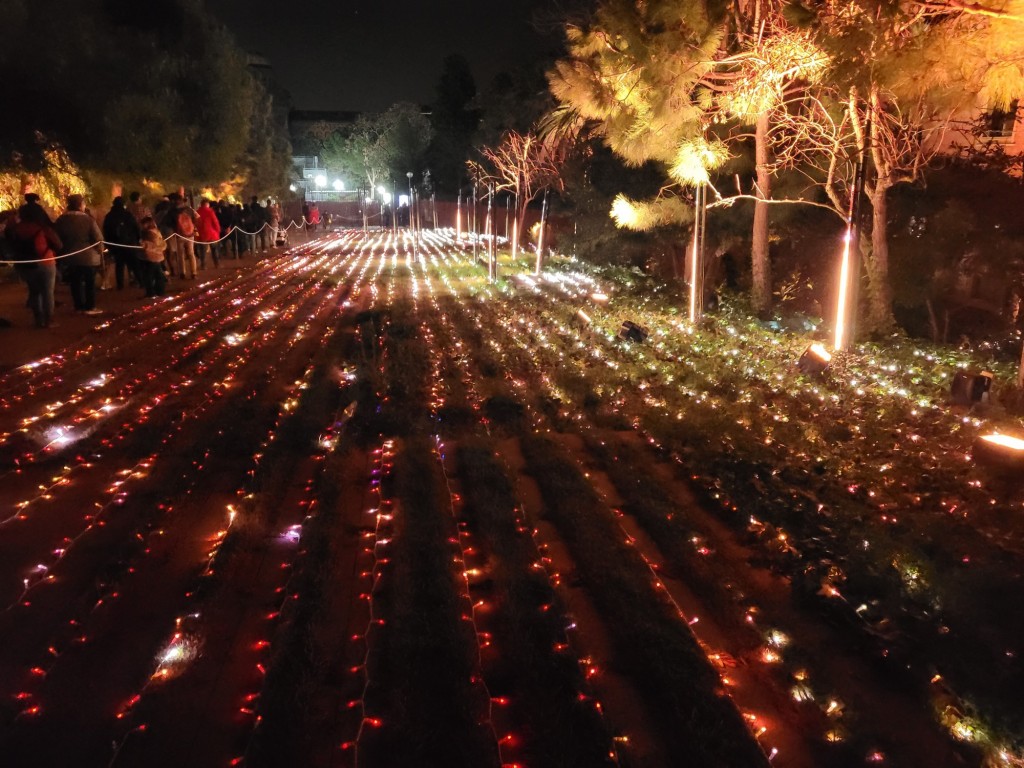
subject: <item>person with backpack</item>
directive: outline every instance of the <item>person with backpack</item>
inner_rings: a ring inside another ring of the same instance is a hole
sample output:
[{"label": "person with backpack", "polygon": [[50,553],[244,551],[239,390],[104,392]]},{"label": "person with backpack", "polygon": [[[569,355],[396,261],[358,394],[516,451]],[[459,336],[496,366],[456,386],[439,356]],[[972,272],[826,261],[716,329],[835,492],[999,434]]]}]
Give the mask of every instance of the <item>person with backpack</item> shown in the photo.
[{"label": "person with backpack", "polygon": [[119,196],[114,198],[111,209],[104,219],[102,228],[104,240],[108,243],[115,260],[115,274],[117,290],[123,290],[125,286],[125,275],[126,271],[132,276],[137,284],[142,285],[139,269],[138,254],[138,247],[140,243],[140,232],[139,225],[132,213],[126,208],[123,198]]},{"label": "person with backpack", "polygon": [[28,305],[33,313],[36,326],[40,328],[48,328],[56,326],[53,321],[56,274],[55,252],[63,247],[60,238],[50,225],[49,218],[40,205],[26,205],[20,208],[15,222],[8,225],[6,233],[18,276],[26,284],[28,291]]},{"label": "person with backpack", "polygon": [[79,194],[72,194],[67,199],[67,210],[55,222],[54,227],[63,245],[61,253],[66,254],[67,278],[70,285],[75,310],[90,315],[102,313],[95,305],[95,277],[97,269],[102,266],[102,245],[103,235],[95,221],[84,209],[84,197]]},{"label": "person with backpack", "polygon": [[170,234],[166,235],[169,246],[169,255],[173,270],[183,279],[196,279],[197,268],[194,244],[196,216],[195,212],[178,193],[173,193],[170,197],[171,204],[164,215],[163,222],[160,227],[161,231]]}]

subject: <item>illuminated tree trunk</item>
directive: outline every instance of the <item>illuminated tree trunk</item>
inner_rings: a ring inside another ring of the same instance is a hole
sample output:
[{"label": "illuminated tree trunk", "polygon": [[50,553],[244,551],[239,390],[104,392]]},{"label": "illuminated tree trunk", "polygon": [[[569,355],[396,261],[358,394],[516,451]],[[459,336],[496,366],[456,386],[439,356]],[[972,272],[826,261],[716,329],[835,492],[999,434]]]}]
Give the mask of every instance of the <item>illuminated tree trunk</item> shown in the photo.
[{"label": "illuminated tree trunk", "polygon": [[768,223],[768,199],[771,193],[771,176],[768,169],[769,156],[768,143],[769,118],[767,112],[758,116],[755,128],[755,146],[757,187],[753,221],[751,258],[753,282],[752,289],[752,299],[755,311],[763,315],[770,311],[772,302],[772,289]]},{"label": "illuminated tree trunk", "polygon": [[867,191],[872,205],[872,228],[870,253],[866,255],[865,261],[868,283],[868,300],[865,318],[865,330],[869,333],[887,333],[895,326],[892,310],[892,294],[889,282],[889,254],[887,234],[887,201],[888,185],[878,182]]}]

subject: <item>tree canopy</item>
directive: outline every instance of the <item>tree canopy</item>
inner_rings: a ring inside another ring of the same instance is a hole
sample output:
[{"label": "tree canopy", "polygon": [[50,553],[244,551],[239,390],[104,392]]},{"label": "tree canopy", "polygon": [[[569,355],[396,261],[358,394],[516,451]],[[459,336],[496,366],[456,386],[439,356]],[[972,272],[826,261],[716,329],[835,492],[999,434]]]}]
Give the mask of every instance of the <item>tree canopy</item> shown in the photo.
[{"label": "tree canopy", "polygon": [[0,49],[0,65],[5,73],[5,102],[10,106],[0,124],[0,150],[5,158],[16,152],[28,167],[42,163],[44,147],[56,141],[84,168],[127,178],[143,178],[174,185],[214,185],[255,172],[267,178],[283,182],[287,161],[285,125],[270,119],[272,102],[264,87],[249,73],[247,58],[224,27],[213,20],[201,0],[173,0],[161,3],[141,3],[119,0],[83,4],[65,0],[13,0],[5,6],[5,44]]},{"label": "tree canopy", "polygon": [[425,155],[432,133],[429,121],[420,108],[408,103],[397,103],[381,113],[360,115],[351,125],[334,133],[324,144],[323,155],[328,166],[375,189],[381,184],[388,184],[424,167]]}]

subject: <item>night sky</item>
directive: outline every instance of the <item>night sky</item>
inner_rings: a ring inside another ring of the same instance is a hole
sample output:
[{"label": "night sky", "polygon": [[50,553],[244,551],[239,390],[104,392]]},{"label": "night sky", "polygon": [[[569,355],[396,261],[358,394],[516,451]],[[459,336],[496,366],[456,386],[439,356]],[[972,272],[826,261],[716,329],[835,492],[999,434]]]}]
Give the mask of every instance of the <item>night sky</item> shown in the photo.
[{"label": "night sky", "polygon": [[430,103],[445,55],[461,52],[471,64],[479,91],[486,89],[495,74],[512,69],[536,56],[544,44],[529,22],[534,8],[553,5],[549,0],[438,0],[429,3],[422,0],[341,0],[309,0],[290,4],[272,0],[219,0],[211,5],[233,31],[243,48],[270,58],[276,80],[291,93],[294,108],[366,111],[381,110],[398,101]]}]

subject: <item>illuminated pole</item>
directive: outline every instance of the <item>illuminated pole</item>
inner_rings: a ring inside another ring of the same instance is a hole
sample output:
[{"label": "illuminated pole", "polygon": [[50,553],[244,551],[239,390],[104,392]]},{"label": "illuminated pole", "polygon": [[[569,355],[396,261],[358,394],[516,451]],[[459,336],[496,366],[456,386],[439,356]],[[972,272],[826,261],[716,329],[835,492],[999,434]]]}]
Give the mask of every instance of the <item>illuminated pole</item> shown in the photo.
[{"label": "illuminated pole", "polygon": [[462,191],[460,187],[457,201],[456,224],[456,238],[458,242],[461,242],[462,213]]},{"label": "illuminated pole", "polygon": [[413,236],[414,249],[414,253],[418,250],[417,239],[417,234],[413,218],[413,207],[415,203],[415,195],[413,187],[413,177],[414,175],[412,171],[406,173],[409,186],[409,228],[412,232]]},{"label": "illuminated pole", "polygon": [[397,187],[394,178],[392,178],[392,193],[391,204],[392,226],[393,234],[397,242],[397,233],[398,229],[397,222],[397,204],[398,200],[397,193]]},{"label": "illuminated pole", "polygon": [[489,277],[492,282],[497,279],[497,266],[496,257],[494,249],[494,230],[493,207],[493,183],[489,183],[488,188],[487,209],[486,224],[485,224],[488,242],[488,257]]},{"label": "illuminated pole", "polygon": [[436,230],[437,226],[436,196],[434,192],[431,192],[431,197],[430,197],[432,216],[433,225],[433,229]]},{"label": "illuminated pole", "polygon": [[366,233],[368,229],[367,204],[368,202],[364,184],[360,183],[359,189],[360,199],[360,209],[362,214],[364,234]]},{"label": "illuminated pole", "polygon": [[472,229],[473,251],[473,259],[475,263],[478,257],[477,254],[477,183],[474,181],[472,189],[472,202],[473,206],[472,217]]},{"label": "illuminated pole", "polygon": [[519,222],[518,191],[515,195],[515,208],[516,214],[513,218],[512,225],[512,236],[511,257],[514,262],[518,256],[519,234]]},{"label": "illuminated pole", "polygon": [[535,275],[540,275],[543,266],[545,233],[548,204],[548,190],[545,189],[542,205],[537,251],[535,266]]},{"label": "illuminated pole", "polygon": [[[861,146],[856,167],[841,261],[834,338],[834,347],[838,352],[848,349],[854,337],[857,302],[857,285],[860,273],[859,229],[863,192],[866,174],[866,148]],[[871,127],[870,117],[866,124],[865,141],[870,140]]]},{"label": "illuminated pole", "polygon": [[511,207],[511,195],[506,196],[506,216],[505,221],[504,236],[507,240],[509,236],[509,222]]},{"label": "illuminated pole", "polygon": [[702,182],[695,187],[694,223],[689,282],[690,282],[689,311],[688,316],[691,323],[696,323],[702,315],[703,295],[704,246],[706,223],[706,202],[707,184]]}]

